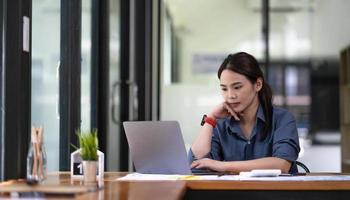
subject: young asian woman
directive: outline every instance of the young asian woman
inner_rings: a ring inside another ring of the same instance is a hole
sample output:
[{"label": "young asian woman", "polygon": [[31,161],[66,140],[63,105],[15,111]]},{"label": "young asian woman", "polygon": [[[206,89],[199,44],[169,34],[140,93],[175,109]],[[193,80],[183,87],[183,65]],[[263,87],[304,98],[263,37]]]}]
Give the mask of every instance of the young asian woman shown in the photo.
[{"label": "young asian woman", "polygon": [[272,103],[272,92],[269,86],[266,82],[262,71],[256,59],[250,54],[243,52],[228,55],[221,65],[218,70],[218,77],[220,81],[220,86],[224,101],[212,109],[207,115],[203,117],[203,125],[189,152],[189,157],[192,168],[205,168],[217,171],[225,171],[234,172],[249,171],[255,169],[279,169],[284,173],[296,173],[297,169],[295,163],[300,150],[295,118],[287,110],[275,107]]}]

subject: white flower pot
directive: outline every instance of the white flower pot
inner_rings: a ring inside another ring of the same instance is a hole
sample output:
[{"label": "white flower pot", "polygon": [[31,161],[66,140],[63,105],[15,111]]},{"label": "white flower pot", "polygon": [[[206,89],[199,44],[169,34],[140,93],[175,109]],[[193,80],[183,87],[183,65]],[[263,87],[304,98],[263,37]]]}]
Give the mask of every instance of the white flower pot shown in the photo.
[{"label": "white flower pot", "polygon": [[97,161],[83,161],[83,170],[84,182],[96,182],[97,168]]}]

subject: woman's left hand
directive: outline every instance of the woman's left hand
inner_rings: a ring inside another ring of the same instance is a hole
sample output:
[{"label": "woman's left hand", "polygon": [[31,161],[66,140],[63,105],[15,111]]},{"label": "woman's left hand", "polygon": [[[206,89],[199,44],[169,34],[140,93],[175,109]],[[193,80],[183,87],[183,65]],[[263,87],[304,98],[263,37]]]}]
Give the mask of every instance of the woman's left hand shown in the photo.
[{"label": "woman's left hand", "polygon": [[210,169],[216,171],[225,171],[224,166],[224,162],[211,159],[207,158],[203,158],[192,162],[191,167],[192,168],[199,168],[197,169],[205,168]]}]

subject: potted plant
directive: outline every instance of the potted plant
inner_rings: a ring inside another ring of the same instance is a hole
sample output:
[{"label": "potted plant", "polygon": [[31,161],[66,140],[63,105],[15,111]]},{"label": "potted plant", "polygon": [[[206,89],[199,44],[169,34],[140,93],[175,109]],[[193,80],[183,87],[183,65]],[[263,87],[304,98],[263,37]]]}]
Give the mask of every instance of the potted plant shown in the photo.
[{"label": "potted plant", "polygon": [[97,130],[89,131],[84,131],[78,130],[77,133],[79,139],[80,153],[83,160],[83,169],[84,181],[87,182],[92,182],[96,181],[97,168],[98,160],[98,145]]}]

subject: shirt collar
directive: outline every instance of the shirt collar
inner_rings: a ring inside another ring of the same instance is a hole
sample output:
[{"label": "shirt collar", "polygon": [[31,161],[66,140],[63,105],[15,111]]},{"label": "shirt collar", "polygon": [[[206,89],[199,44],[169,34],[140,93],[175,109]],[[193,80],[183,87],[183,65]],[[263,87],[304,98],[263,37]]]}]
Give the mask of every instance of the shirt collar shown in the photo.
[{"label": "shirt collar", "polygon": [[[227,127],[226,128],[231,130],[231,132],[243,134],[241,132],[241,130],[239,126],[239,121],[235,120],[234,117],[230,117],[229,119],[228,117],[229,122]],[[261,120],[264,124],[266,122],[262,106],[261,107],[260,103],[257,111],[256,120],[256,122],[255,127],[257,124],[257,119]],[[229,133],[229,131],[226,132]]]},{"label": "shirt collar", "polygon": [[257,118],[261,120],[265,123],[266,122],[263,110],[262,106],[259,104],[258,110],[257,113]]}]

